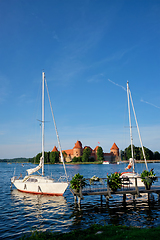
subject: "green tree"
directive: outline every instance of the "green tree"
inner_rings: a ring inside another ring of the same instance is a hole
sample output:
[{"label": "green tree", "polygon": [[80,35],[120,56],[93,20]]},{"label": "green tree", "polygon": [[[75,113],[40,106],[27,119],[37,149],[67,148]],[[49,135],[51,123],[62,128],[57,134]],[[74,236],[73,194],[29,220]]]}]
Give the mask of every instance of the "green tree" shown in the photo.
[{"label": "green tree", "polygon": [[[153,158],[153,152],[149,149],[145,147],[144,146],[145,157],[146,155],[146,160],[152,160]],[[144,158],[143,157],[143,159],[144,159]]]},{"label": "green tree", "polygon": [[64,151],[62,152],[64,160],[66,159],[67,155],[68,154]]},{"label": "green tree", "polygon": [[28,160],[30,163],[34,163],[34,156],[33,158],[29,158],[29,160]]},{"label": "green tree", "polygon": [[[50,156],[49,158],[50,153],[49,155],[50,152],[44,152],[44,163],[49,163],[50,161]],[[39,164],[41,156],[42,156],[42,153],[38,153],[34,159],[34,162],[37,164]]]},{"label": "green tree", "polygon": [[82,162],[89,162],[89,158],[91,154],[91,151],[88,147],[84,149],[83,152],[82,158]]},{"label": "green tree", "polygon": [[[140,160],[141,156],[141,149],[139,147],[135,147],[133,144],[133,153],[134,159],[139,160]],[[131,147],[131,145],[129,145],[128,148],[125,149],[123,155],[123,159],[125,160],[129,160],[127,159],[132,158]]]},{"label": "green tree", "polygon": [[72,160],[72,162],[77,162],[78,160],[77,156],[76,158],[75,156]]},{"label": "green tree", "polygon": [[97,152],[97,160],[99,161],[103,161],[104,159],[104,155],[102,147],[98,147]]},{"label": "green tree", "polygon": [[[143,148],[137,147],[136,148],[133,144],[133,151],[134,159],[139,160],[144,160],[142,149]],[[126,160],[127,160],[132,157],[131,150],[131,145],[129,145],[128,148],[125,149],[123,155],[123,159]],[[151,160],[155,157],[154,156],[153,152],[149,149],[145,147],[143,147],[144,149],[145,155],[147,160]]]},{"label": "green tree", "polygon": [[44,152],[44,163],[49,163],[50,161],[50,152]]},{"label": "green tree", "polygon": [[79,156],[78,158],[78,162],[82,162],[82,156]]},{"label": "green tree", "polygon": [[121,160],[126,160],[125,155],[125,149],[124,151],[122,150],[121,149],[121,153],[120,157],[121,155]]},{"label": "green tree", "polygon": [[[125,156],[126,160],[127,160],[132,157],[131,149],[131,145],[129,145],[125,150]],[[134,146],[133,147],[134,149]]]},{"label": "green tree", "polygon": [[140,160],[140,148],[138,147],[134,147],[134,157],[136,160]]},{"label": "green tree", "polygon": [[160,160],[160,154],[157,150],[155,153],[154,151],[153,158],[155,160]]},{"label": "green tree", "polygon": [[56,151],[54,152],[50,152],[50,161],[52,164],[60,162],[59,161],[59,150],[58,152]]},{"label": "green tree", "polygon": [[[145,147],[142,147],[144,148],[144,152],[145,154],[146,160],[152,160],[153,158],[153,152],[149,149]],[[139,148],[140,150],[140,159],[143,160],[144,160],[143,151],[142,153],[142,148]]]},{"label": "green tree", "polygon": [[78,156],[80,157],[74,157],[72,160],[72,162],[82,162],[82,156]]},{"label": "green tree", "polygon": [[89,162],[95,162],[95,158],[93,157],[89,157]]},{"label": "green tree", "polygon": [[40,158],[42,155],[42,153],[38,153],[35,158],[35,163],[39,164],[40,160]]}]

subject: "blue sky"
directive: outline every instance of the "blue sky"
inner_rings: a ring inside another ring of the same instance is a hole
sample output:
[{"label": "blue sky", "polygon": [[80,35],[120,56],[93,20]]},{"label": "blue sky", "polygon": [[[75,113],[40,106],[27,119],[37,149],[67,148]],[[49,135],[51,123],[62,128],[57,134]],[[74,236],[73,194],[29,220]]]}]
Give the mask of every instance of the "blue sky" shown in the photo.
[{"label": "blue sky", "polygon": [[[37,119],[41,119],[41,75],[44,68],[62,147],[62,149],[72,149],[76,141],[80,140],[84,146],[89,145],[94,149],[99,142],[105,152],[109,152],[112,145],[115,141],[120,149],[127,147],[130,143],[128,123],[127,100],[125,88],[128,79],[136,112],[142,138],[143,145],[154,151],[160,151],[160,25],[160,1],[156,0],[68,0],[0,0],[0,110],[1,114],[0,123],[0,159],[19,157],[32,157],[41,151],[41,127]],[[50,152],[57,143],[55,132],[48,107],[46,107],[45,142],[45,150]],[[135,128],[133,128],[133,141],[136,146],[140,146]]]}]

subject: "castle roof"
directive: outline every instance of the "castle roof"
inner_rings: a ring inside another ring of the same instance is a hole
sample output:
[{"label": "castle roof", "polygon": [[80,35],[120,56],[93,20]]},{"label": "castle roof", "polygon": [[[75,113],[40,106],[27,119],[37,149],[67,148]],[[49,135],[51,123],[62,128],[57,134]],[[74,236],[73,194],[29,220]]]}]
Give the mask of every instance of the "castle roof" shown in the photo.
[{"label": "castle roof", "polygon": [[77,148],[83,149],[82,148],[82,143],[81,142],[77,140],[77,142],[75,144],[74,149]]},{"label": "castle roof", "polygon": [[53,152],[58,152],[58,150],[56,146],[55,145],[52,151]]},{"label": "castle roof", "polygon": [[84,149],[89,148],[92,153],[93,149],[89,146],[85,146]]},{"label": "castle roof", "polygon": [[114,143],[110,150],[119,150],[119,149],[115,143]]},{"label": "castle roof", "polygon": [[99,146],[96,146],[94,149],[94,151],[97,151]]},{"label": "castle roof", "polygon": [[73,153],[73,149],[69,149],[67,150],[63,150],[65,151],[67,155],[72,155]]}]

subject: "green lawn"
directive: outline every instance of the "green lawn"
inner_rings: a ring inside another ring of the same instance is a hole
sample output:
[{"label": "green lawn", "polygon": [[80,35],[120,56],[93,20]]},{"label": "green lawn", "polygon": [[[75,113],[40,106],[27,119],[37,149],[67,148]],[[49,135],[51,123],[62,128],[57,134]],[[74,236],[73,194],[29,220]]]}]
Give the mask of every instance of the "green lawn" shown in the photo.
[{"label": "green lawn", "polygon": [[139,240],[150,240],[154,239],[155,240],[159,240],[160,238],[160,227],[154,228],[138,228],[134,227],[118,226],[109,225],[105,226],[97,225],[93,225],[89,228],[84,230],[78,230],[72,231],[68,233],[63,233],[41,232],[36,232],[38,231],[33,232],[31,236],[29,237],[25,236],[20,239],[24,239],[31,240],[55,240],[53,239],[60,240],[111,240],[116,240],[127,239],[134,240],[132,239]]}]

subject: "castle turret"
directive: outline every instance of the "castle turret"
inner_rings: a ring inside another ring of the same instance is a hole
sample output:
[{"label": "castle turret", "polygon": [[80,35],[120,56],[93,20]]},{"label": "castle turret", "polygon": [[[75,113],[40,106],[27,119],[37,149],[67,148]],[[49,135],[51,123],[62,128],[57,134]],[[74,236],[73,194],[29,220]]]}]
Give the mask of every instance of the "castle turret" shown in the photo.
[{"label": "castle turret", "polygon": [[58,152],[58,150],[56,146],[55,145],[51,152]]},{"label": "castle turret", "polygon": [[115,143],[114,143],[110,150],[110,154],[111,153],[115,156],[119,156],[119,149]]},{"label": "castle turret", "polygon": [[73,155],[74,157],[78,157],[82,155],[82,143],[81,142],[77,140],[77,142],[76,142],[74,147],[73,150]]}]

